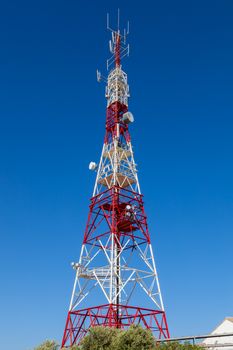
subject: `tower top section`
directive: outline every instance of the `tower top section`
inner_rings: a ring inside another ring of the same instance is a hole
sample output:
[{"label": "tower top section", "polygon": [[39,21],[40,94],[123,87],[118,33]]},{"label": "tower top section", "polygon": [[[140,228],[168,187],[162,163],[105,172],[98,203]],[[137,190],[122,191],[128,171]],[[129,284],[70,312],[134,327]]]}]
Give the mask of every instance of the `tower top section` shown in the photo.
[{"label": "tower top section", "polygon": [[129,32],[129,21],[127,24],[127,29],[124,29],[121,33],[120,26],[120,13],[118,8],[118,14],[117,29],[111,29],[109,22],[109,14],[107,14],[107,28],[111,33],[111,40],[109,40],[109,48],[111,55],[109,59],[107,59],[107,70],[109,71],[107,79],[106,77],[105,79],[97,69],[97,81],[99,82],[102,80],[107,83],[106,89],[107,107],[113,106],[114,103],[118,103],[122,106],[128,107],[129,87],[127,81],[127,74],[122,70],[121,63],[122,59],[126,56],[129,56],[129,44],[126,43],[126,39]]},{"label": "tower top section", "polygon": [[127,23],[127,28],[124,28],[122,33],[120,27],[120,11],[118,8],[117,29],[112,29],[110,26],[109,14],[107,14],[107,29],[111,32],[112,36],[111,40],[109,42],[109,48],[110,52],[112,55],[107,61],[107,70],[109,70],[114,64],[115,66],[116,67],[120,67],[121,61],[123,57],[128,56],[129,56],[129,45],[126,40],[127,36],[129,33],[129,20]]}]

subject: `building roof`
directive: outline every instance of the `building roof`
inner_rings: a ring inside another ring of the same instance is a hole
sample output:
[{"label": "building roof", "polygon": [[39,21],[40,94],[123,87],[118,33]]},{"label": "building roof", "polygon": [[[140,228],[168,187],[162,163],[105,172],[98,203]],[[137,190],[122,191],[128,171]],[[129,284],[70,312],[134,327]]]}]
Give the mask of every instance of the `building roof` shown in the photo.
[{"label": "building roof", "polygon": [[[233,323],[233,317],[225,317],[223,321],[220,323],[218,325],[211,333],[212,334],[220,333],[223,331],[221,330],[219,333],[219,328],[221,329],[223,326],[224,328],[225,322],[225,321],[229,321],[229,322]],[[223,332],[225,332],[224,330]]]}]

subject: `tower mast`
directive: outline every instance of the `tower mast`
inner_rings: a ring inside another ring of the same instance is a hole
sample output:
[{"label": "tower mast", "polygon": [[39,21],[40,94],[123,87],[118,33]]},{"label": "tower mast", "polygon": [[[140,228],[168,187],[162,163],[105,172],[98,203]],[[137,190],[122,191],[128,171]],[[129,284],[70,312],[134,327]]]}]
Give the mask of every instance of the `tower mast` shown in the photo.
[{"label": "tower mast", "polygon": [[[61,347],[68,347],[78,343],[90,328],[99,325],[120,328],[126,328],[133,324],[140,324],[145,327],[152,330],[157,338],[169,338],[169,334],[159,282],[144,207],[143,198],[140,189],[129,130],[129,126],[134,120],[133,115],[128,110],[129,87],[127,80],[127,75],[122,69],[121,62],[124,57],[129,55],[129,46],[126,42],[126,37],[129,32],[129,28],[122,33],[119,28],[119,12],[118,15],[118,30],[112,30],[109,25],[109,20],[107,16],[107,27],[112,36],[109,45],[112,56],[107,61],[107,68],[109,72],[107,79],[106,91],[107,105],[104,143],[99,164],[91,162],[88,168],[97,172],[93,195],[90,201],[89,213],[79,260],[77,263],[71,263],[77,274],[76,275]],[[97,70],[97,80],[105,80]]]}]

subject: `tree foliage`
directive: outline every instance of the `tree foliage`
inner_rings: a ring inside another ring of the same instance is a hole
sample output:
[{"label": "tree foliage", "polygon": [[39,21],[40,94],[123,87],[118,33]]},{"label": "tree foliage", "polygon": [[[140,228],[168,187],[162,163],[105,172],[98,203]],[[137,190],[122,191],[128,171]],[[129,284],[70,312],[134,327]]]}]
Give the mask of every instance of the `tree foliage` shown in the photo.
[{"label": "tree foliage", "polygon": [[89,330],[88,336],[84,337],[80,345],[80,349],[85,350],[107,350],[112,349],[115,340],[118,334],[118,330],[116,328],[104,327],[94,327]]},{"label": "tree foliage", "polygon": [[158,350],[202,350],[203,348],[199,346],[190,344],[189,343],[181,344],[177,342],[167,342],[169,343],[164,343],[159,345]]},{"label": "tree foliage", "polygon": [[57,350],[59,349],[59,345],[53,340],[47,340],[40,345],[33,349],[36,350]]},{"label": "tree foliage", "polygon": [[81,343],[78,349],[83,350],[201,350],[201,347],[189,344],[181,344],[177,342],[173,342],[163,343],[158,344],[150,330],[143,329],[141,326],[137,326],[133,325],[128,330],[124,330],[106,327],[95,327],[90,329],[88,333]]},{"label": "tree foliage", "polygon": [[152,334],[151,331],[144,329],[140,326],[137,326],[133,325],[127,330],[122,330],[118,332],[117,336],[114,340],[114,343],[112,347],[115,350],[130,350],[135,349],[150,350],[155,348],[155,339]]},{"label": "tree foliage", "polygon": [[[127,330],[123,330],[114,328],[106,327],[94,327],[89,330],[88,334],[84,337],[79,346],[75,345],[69,348],[65,348],[64,350],[199,350],[203,349],[200,346],[188,344],[181,344],[177,342],[157,343],[150,330],[143,329],[141,326],[137,326],[133,325]],[[44,343],[34,349],[35,350],[58,350],[59,347],[55,341],[45,341]]]}]

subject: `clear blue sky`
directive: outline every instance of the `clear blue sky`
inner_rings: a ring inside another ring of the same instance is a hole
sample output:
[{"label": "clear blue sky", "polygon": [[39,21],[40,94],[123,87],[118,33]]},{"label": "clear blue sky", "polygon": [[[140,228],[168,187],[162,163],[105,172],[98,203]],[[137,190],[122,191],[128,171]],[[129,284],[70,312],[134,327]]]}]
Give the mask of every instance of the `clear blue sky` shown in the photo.
[{"label": "clear blue sky", "polygon": [[99,158],[104,135],[105,109],[104,86],[96,83],[96,67],[105,73],[105,61],[108,56],[109,33],[105,29],[107,11],[114,17],[119,6],[124,20],[131,19],[131,57],[123,64],[128,74],[131,92],[130,109],[136,118],[131,130],[136,160],[138,164],[141,187],[144,194],[149,223],[170,330],[173,336],[208,333],[226,316],[233,316],[232,248],[233,244],[233,167],[232,163],[233,147],[232,133],[233,129],[233,2],[208,0],[182,1],[73,1],[10,1],[1,3],[0,20],[0,223],[1,243],[0,266],[1,271],[0,326],[1,349],[10,350],[27,350],[47,338],[61,339],[74,278],[70,262],[78,258],[95,176],[88,169],[88,162]]}]

